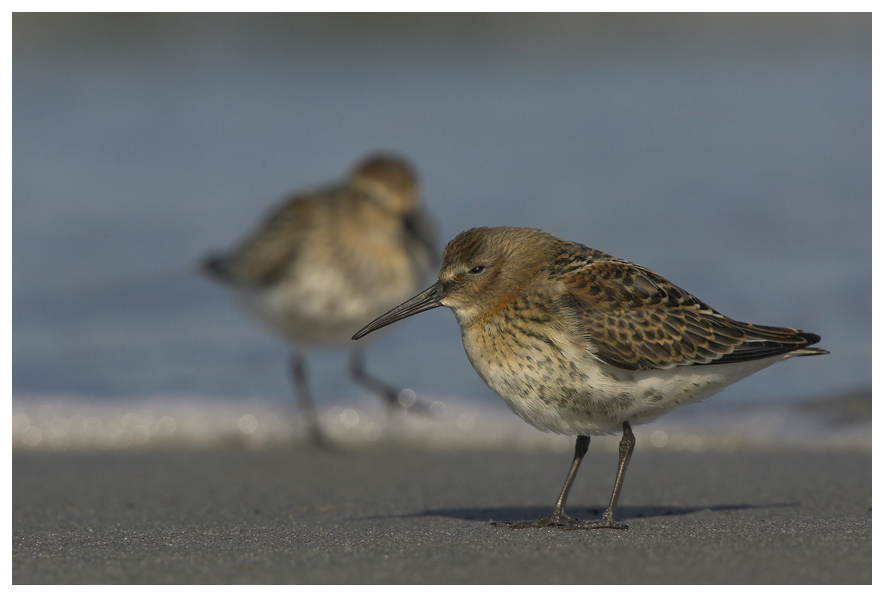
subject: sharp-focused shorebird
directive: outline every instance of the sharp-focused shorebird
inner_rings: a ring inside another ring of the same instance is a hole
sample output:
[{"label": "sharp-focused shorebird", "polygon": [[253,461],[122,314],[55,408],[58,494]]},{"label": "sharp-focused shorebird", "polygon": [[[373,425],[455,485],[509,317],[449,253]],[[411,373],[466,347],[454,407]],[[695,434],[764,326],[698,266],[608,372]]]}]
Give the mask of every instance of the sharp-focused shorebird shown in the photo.
[{"label": "sharp-focused shorebird", "polygon": [[[577,436],[574,458],[560,495],[550,514],[538,520],[510,523],[511,527],[628,528],[615,517],[625,473],[636,442],[630,425],[647,422],[680,406],[700,401],[738,380],[789,357],[827,354],[825,350],[811,348],[821,337],[795,329],[748,324],[728,318],[649,269],[533,228],[474,228],[456,236],[445,248],[437,283],[366,326],[354,335],[354,340],[400,319],[443,305],[455,313],[467,356],[480,377],[525,421],[541,430]],[[609,504],[600,521],[579,521],[565,514],[566,499],[592,436],[610,434],[622,432],[618,470]]]},{"label": "sharp-focused shorebird", "polygon": [[[343,184],[294,196],[282,203],[232,252],[208,257],[202,264],[204,271],[231,287],[244,308],[269,328],[292,342],[291,373],[300,405],[314,442],[322,443],[322,436],[306,377],[303,352],[310,346],[347,344],[354,329],[415,293],[438,263],[434,227],[420,204],[416,178],[411,168],[399,158],[377,154],[360,163]],[[351,352],[350,372],[356,381],[383,395],[391,407],[410,407],[398,399],[400,392],[366,373],[362,343]]]}]

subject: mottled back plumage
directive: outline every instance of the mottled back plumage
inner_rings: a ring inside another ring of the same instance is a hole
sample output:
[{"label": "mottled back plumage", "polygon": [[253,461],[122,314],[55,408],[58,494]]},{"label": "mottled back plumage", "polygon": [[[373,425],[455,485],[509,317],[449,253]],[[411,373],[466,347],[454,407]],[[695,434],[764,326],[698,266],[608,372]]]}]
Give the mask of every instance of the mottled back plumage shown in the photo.
[{"label": "mottled back plumage", "polygon": [[[340,243],[341,238],[333,238],[337,228],[355,227],[362,223],[376,226],[374,234],[369,227],[368,238],[381,237],[384,241],[416,246],[414,253],[421,263],[415,266],[425,270],[437,264],[437,248],[434,227],[421,208],[417,190],[417,180],[409,167],[399,159],[378,155],[368,159],[356,168],[345,184],[307,193],[294,194],[269,213],[258,227],[233,252],[211,256],[203,262],[206,272],[232,284],[264,286],[277,282],[296,261],[305,249],[318,241],[328,244]],[[356,241],[363,235],[355,231]]]},{"label": "mottled back plumage", "polygon": [[763,326],[736,321],[721,314],[686,291],[648,269],[575,243],[560,241],[548,277],[563,282],[563,292],[558,298],[564,308],[575,315],[596,355],[604,362],[625,369],[664,369],[678,366],[720,364],[765,358],[796,351],[800,354],[822,354],[826,351],[805,348],[819,341],[819,336],[790,328]]}]

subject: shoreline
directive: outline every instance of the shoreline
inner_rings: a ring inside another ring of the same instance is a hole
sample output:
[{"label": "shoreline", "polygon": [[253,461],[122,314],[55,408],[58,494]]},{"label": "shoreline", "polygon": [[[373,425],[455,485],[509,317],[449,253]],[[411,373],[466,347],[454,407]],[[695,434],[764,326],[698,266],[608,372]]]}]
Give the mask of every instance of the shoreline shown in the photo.
[{"label": "shoreline", "polygon": [[[165,396],[104,402],[73,396],[12,397],[12,447],[14,452],[56,452],[97,450],[208,449],[248,448],[253,449],[283,449],[305,437],[293,401]],[[863,388],[797,402],[771,401],[748,404],[722,404],[712,401],[691,405],[634,428],[640,450],[652,448],[680,451],[732,451],[736,449],[772,450],[784,447],[823,451],[872,451],[872,390]],[[395,449],[413,446],[440,451],[514,449],[572,454],[574,438],[537,431],[516,416],[497,397],[491,405],[460,397],[427,398],[435,412],[430,417],[390,412],[371,395],[360,400],[320,405],[319,414],[323,428],[331,440],[350,449]],[[620,434],[593,438],[594,447],[616,450]]]}]

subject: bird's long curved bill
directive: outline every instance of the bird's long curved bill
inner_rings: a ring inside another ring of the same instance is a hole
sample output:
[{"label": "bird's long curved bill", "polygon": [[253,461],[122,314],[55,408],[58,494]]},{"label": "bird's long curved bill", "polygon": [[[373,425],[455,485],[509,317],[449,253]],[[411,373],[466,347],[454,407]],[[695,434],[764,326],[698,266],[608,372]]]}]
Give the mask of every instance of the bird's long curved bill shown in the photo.
[{"label": "bird's long curved bill", "polygon": [[357,332],[351,339],[357,340],[371,332],[386,326],[400,320],[418,313],[442,306],[440,301],[441,297],[441,289],[439,281],[421,293],[396,307],[373,321]]}]

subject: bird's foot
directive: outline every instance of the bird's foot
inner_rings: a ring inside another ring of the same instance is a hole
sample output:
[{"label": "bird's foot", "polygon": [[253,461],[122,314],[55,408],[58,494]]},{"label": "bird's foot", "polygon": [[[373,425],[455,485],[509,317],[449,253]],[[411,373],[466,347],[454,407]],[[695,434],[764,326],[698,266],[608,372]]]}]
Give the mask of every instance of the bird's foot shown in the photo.
[{"label": "bird's foot", "polygon": [[627,530],[629,525],[614,520],[613,515],[606,512],[602,519],[583,521],[570,517],[563,513],[552,512],[548,515],[539,519],[534,520],[511,522],[505,522],[493,521],[491,525],[505,527],[513,529],[540,528],[555,528],[563,530],[608,529]]},{"label": "bird's foot", "polygon": [[613,514],[607,509],[602,518],[598,520],[588,521],[582,521],[586,526],[581,528],[603,529],[628,530],[628,524],[621,522],[615,520]]},{"label": "bird's foot", "polygon": [[494,521],[491,525],[498,526],[502,526],[514,529],[539,528],[545,528],[550,527],[562,529],[567,529],[576,528],[581,522],[564,514],[551,514],[539,519],[522,521],[508,522],[502,522]]}]

